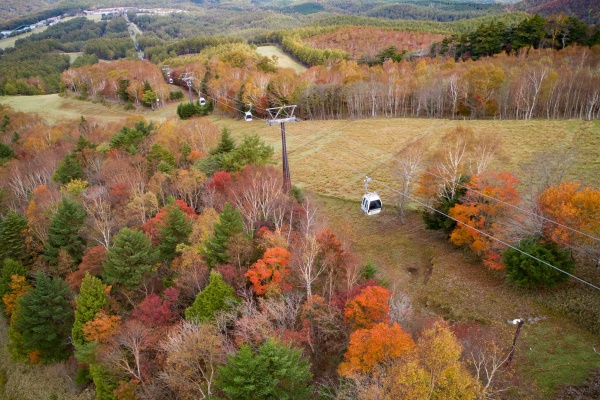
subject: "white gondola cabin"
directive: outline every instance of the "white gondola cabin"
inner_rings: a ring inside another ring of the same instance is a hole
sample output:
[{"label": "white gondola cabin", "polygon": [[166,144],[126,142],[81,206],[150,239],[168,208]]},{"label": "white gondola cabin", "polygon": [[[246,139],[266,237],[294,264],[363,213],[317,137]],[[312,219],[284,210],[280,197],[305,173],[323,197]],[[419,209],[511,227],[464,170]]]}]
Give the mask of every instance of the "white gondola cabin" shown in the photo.
[{"label": "white gondola cabin", "polygon": [[369,192],[368,189],[369,182],[373,179],[367,176],[365,179],[365,194],[362,199],[361,204],[361,210],[367,215],[372,215],[380,213],[382,208],[382,203],[381,199],[376,192]]},{"label": "white gondola cabin", "polygon": [[174,83],[172,82],[174,82],[172,78],[169,78],[169,83],[172,84]]},{"label": "white gondola cabin", "polygon": [[382,203],[380,198],[375,191],[364,195],[362,199],[361,206],[361,210],[367,215],[372,215],[380,213],[382,208]]},{"label": "white gondola cabin", "polygon": [[199,102],[200,105],[202,106],[206,105],[206,101],[204,97],[200,97]]},{"label": "white gondola cabin", "polygon": [[252,121],[253,117],[250,111],[246,111],[245,114],[244,118],[246,122],[250,122]]}]

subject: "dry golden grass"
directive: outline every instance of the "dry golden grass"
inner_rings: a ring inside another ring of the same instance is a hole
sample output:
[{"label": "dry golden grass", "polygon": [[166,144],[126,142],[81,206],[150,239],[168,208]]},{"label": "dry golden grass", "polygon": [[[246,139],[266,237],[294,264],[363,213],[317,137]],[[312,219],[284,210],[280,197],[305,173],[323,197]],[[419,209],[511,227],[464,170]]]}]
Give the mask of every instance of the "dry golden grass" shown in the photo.
[{"label": "dry golden grass", "polygon": [[262,55],[270,58],[274,55],[278,57],[277,66],[283,68],[292,68],[296,73],[300,73],[304,72],[307,68],[301,64],[294,60],[277,46],[261,46],[257,48],[257,52]]},{"label": "dry golden grass", "polygon": [[[600,184],[600,128],[600,121],[583,121],[577,120],[555,121],[540,120],[526,121],[502,120],[464,121],[432,119],[399,119],[386,119],[312,121],[286,124],[287,141],[292,183],[324,195],[347,199],[357,199],[362,195],[364,175],[369,175],[395,188],[400,185],[394,170],[393,156],[416,138],[424,137],[429,146],[429,155],[443,145],[441,138],[448,130],[460,125],[472,127],[476,134],[492,132],[502,140],[503,156],[489,167],[494,170],[507,170],[519,175],[519,164],[530,160],[536,152],[565,149],[575,147],[576,155],[573,165],[567,172],[566,178],[596,186]],[[215,122],[231,128],[235,135],[245,132],[258,134],[275,148],[275,160],[281,160],[280,130],[278,126],[269,127],[262,121],[245,122],[213,117]],[[396,197],[393,193],[374,182],[371,188],[387,198]]]},{"label": "dry golden grass", "polygon": [[0,315],[0,399],[13,400],[36,400],[54,398],[64,400],[91,400],[95,398],[94,390],[81,390],[76,387],[64,363],[45,366],[31,366],[12,362],[6,348],[7,340],[7,326],[4,317]]},{"label": "dry golden grass", "polygon": [[94,119],[109,122],[120,122],[134,115],[142,115],[147,119],[159,122],[168,119],[178,119],[176,112],[178,102],[172,102],[161,108],[155,111],[141,107],[135,110],[125,111],[122,103],[111,103],[107,102],[103,104],[99,102],[78,100],[73,97],[63,97],[56,94],[51,95],[29,96],[8,96],[0,97],[0,103],[8,105],[17,111],[31,113],[36,112],[44,119],[50,123],[54,123],[58,121],[75,120],[79,120],[82,115],[87,119]]},{"label": "dry golden grass", "polygon": [[[575,157],[573,165],[567,172],[566,179],[596,186],[600,184],[600,121],[562,120],[536,120],[526,121],[504,120],[478,120],[480,121],[406,118],[378,119],[354,120],[305,121],[286,124],[287,144],[293,184],[325,195],[354,200],[362,195],[364,175],[369,175],[397,189],[398,180],[394,170],[394,155],[413,140],[423,137],[429,145],[429,155],[445,144],[440,140],[444,133],[456,126],[471,126],[476,134],[493,132],[502,142],[502,156],[489,167],[495,170],[508,170],[518,175],[520,163],[529,161],[536,152],[575,148]],[[72,97],[63,97],[55,95],[0,97],[0,103],[9,105],[18,111],[37,112],[49,122],[78,119],[82,116],[109,121],[123,121],[131,115],[140,114],[151,120],[159,122],[169,119],[177,119],[176,111],[177,103],[173,102],[155,111],[143,109],[124,111],[121,104],[105,104],[77,100]],[[234,135],[246,133],[256,133],[275,148],[275,159],[278,163],[281,158],[281,143],[279,126],[267,126],[264,121],[256,118],[252,123],[214,115],[209,118],[220,125],[230,127]],[[396,195],[374,182],[372,188],[382,195],[389,198]]]}]

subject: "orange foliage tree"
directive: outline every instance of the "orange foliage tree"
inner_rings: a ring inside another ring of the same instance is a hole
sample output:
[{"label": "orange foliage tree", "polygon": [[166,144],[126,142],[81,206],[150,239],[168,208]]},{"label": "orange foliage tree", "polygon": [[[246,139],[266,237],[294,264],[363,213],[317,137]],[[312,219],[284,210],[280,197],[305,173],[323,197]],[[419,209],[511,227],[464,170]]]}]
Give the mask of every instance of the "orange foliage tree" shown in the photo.
[{"label": "orange foliage tree", "polygon": [[360,329],[369,329],[378,323],[387,323],[389,320],[389,314],[390,308],[388,302],[391,292],[385,288],[380,286],[369,286],[364,288],[361,292],[352,299],[347,302],[344,312],[346,323],[350,328],[355,330]]},{"label": "orange foliage tree", "polygon": [[274,294],[291,289],[291,285],[287,281],[290,271],[288,264],[291,258],[291,254],[285,249],[277,247],[267,249],[262,259],[260,259],[252,265],[245,275],[250,281],[256,294],[260,295],[267,294]]},{"label": "orange foliage tree", "polygon": [[121,318],[117,316],[109,315],[101,310],[96,315],[94,319],[87,322],[82,329],[84,336],[87,341],[95,341],[99,343],[106,343],[111,336],[117,332],[120,326]]},{"label": "orange foliage tree", "polygon": [[545,236],[560,245],[571,247],[575,247],[581,252],[587,253],[591,252],[596,253],[600,251],[595,240],[587,236],[582,235],[564,227],[567,226],[591,236],[600,236],[600,191],[588,187],[582,188],[580,184],[574,183],[563,183],[559,185],[547,188],[539,197],[539,206],[544,216],[565,226],[562,226],[544,221],[543,228]]},{"label": "orange foliage tree", "polygon": [[403,331],[401,327],[396,323],[390,326],[386,323],[379,323],[368,329],[359,329],[351,334],[348,349],[344,357],[344,362],[340,365],[338,370],[339,374],[345,377],[350,377],[356,373],[368,373],[376,366],[398,357],[402,355],[415,346],[414,342],[409,334]]},{"label": "orange foliage tree", "polygon": [[20,297],[24,295],[31,286],[27,282],[25,276],[17,275],[12,275],[10,284],[9,282],[9,287],[10,291],[2,296],[2,300],[4,304],[4,311],[7,315],[11,316],[15,309],[18,301]]},{"label": "orange foliage tree", "polygon": [[[521,199],[516,190],[517,177],[507,172],[474,175],[467,185],[468,189],[461,204],[457,204],[449,210],[449,215],[459,221],[456,227],[451,234],[450,239],[455,245],[467,245],[477,254],[484,258],[484,264],[491,269],[502,269],[499,250],[489,237],[480,232],[491,235],[495,235],[503,218],[509,215],[509,204],[515,205],[519,203]],[[498,199],[505,203],[490,199],[491,197]]]}]

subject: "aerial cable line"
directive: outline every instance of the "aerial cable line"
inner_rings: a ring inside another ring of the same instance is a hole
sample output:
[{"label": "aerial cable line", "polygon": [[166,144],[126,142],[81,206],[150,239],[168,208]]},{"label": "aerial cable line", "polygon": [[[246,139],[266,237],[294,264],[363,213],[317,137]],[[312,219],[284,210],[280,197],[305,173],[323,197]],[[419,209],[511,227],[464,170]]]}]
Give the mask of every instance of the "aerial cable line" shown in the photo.
[{"label": "aerial cable line", "polygon": [[[511,219],[507,219],[506,222],[525,231],[530,234],[537,235],[539,234],[539,232],[533,231],[530,228],[523,225],[518,222]],[[368,161],[373,161],[380,164],[384,166],[388,165],[382,162],[366,156],[356,152],[356,150],[353,150],[349,148],[350,150],[355,152],[358,156]]]},{"label": "aerial cable line", "polygon": [[[376,179],[371,180],[380,184],[390,190],[397,193],[414,202],[419,204],[428,209],[444,216],[454,221],[458,224],[462,225],[479,233],[505,246],[510,248],[535,260],[575,279],[580,282],[600,291],[600,287],[599,287],[557,267],[528,253],[516,247],[481,230],[471,226],[463,222],[412,197],[388,185],[384,182]],[[323,150],[319,151],[339,164],[344,166],[363,176],[367,175],[359,170],[345,163]],[[242,111],[225,103],[221,103],[235,110],[242,112]],[[355,150],[353,154],[358,154]],[[212,96],[206,96],[212,99]],[[307,146],[307,143],[302,144]]]},{"label": "aerial cable line", "polygon": [[[532,216],[543,220],[550,223],[586,237],[595,241],[600,241],[600,238],[594,236],[563,224],[531,211],[484,193],[480,191],[466,186],[457,182],[456,186],[469,190],[482,196],[493,200]],[[390,156],[395,160],[406,166],[407,162],[369,146],[349,138],[344,137],[343,135],[339,135],[338,137],[347,142],[352,142],[360,147],[372,150],[386,156]],[[442,179],[444,179],[442,176],[422,168],[416,168],[417,171]],[[377,160],[372,160],[388,167],[385,163]]]},{"label": "aerial cable line", "polygon": [[[527,214],[568,230],[574,233],[579,234],[595,241],[600,242],[600,238],[594,236],[578,230],[534,212],[512,204],[505,201],[484,193],[476,189],[470,188],[456,181],[456,186],[463,188],[472,192],[510,207]],[[342,135],[336,135],[346,142],[352,142],[366,148],[387,156],[391,156],[395,160],[406,166],[407,162],[398,158],[366,145],[349,138],[347,138]],[[445,180],[442,176],[422,168],[416,168],[415,170]],[[246,112],[219,101],[207,94],[206,95],[215,101],[242,113]],[[332,132],[325,133],[311,142],[315,142],[326,136],[328,136],[341,130],[340,127]],[[376,162],[389,168],[384,162],[372,159]],[[223,96],[237,102],[238,100],[224,94]],[[290,155],[300,149],[298,148],[291,151]],[[298,122],[313,122],[315,121],[304,120]],[[261,107],[255,107],[255,109],[267,110]],[[517,224],[520,228],[527,230],[527,228]],[[265,121],[267,120],[256,116],[256,118]],[[351,121],[348,121],[346,125],[350,125]],[[214,89],[205,83],[205,86]],[[306,143],[300,146],[305,147]],[[429,134],[428,131],[425,135]]]},{"label": "aerial cable line", "polygon": [[[401,195],[412,201],[417,203],[428,209],[444,216],[452,220],[489,238],[505,246],[510,248],[535,260],[554,269],[575,279],[580,282],[585,284],[599,291],[600,291],[600,287],[597,286],[555,266],[528,253],[494,236],[454,218],[447,214],[428,205],[413,197],[403,193],[400,191],[388,185],[384,182],[376,179],[371,180],[380,184],[388,189]],[[341,165],[363,176],[367,175],[359,170],[345,163],[334,156],[320,149],[320,152]],[[358,153],[353,150],[354,155]]]}]

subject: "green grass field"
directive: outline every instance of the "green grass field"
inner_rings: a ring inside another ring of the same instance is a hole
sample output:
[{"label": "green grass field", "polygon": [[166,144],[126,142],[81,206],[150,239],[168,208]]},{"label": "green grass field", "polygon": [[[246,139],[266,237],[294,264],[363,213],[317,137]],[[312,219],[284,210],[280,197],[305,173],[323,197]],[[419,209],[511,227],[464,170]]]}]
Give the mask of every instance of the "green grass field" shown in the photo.
[{"label": "green grass field", "polygon": [[293,59],[288,55],[282,51],[279,47],[275,46],[261,46],[257,48],[257,52],[262,55],[268,57],[277,56],[278,58],[277,63],[278,67],[285,68],[292,68],[296,73],[300,73],[304,72],[307,68]]},{"label": "green grass field", "polygon": [[[16,41],[19,39],[25,38],[35,33],[39,33],[45,31],[49,26],[43,26],[38,28],[37,28],[30,32],[20,35],[0,40],[0,49],[10,48],[14,47]],[[102,16],[98,16],[92,15],[94,16],[87,16],[87,18],[95,21],[99,21]],[[64,22],[76,17],[67,17],[60,20]]]},{"label": "green grass field", "polygon": [[15,46],[15,42],[19,39],[25,38],[35,33],[39,33],[42,32],[48,28],[47,26],[43,26],[35,29],[32,31],[27,33],[12,37],[7,38],[0,40],[0,49],[2,49],[11,48]]}]

